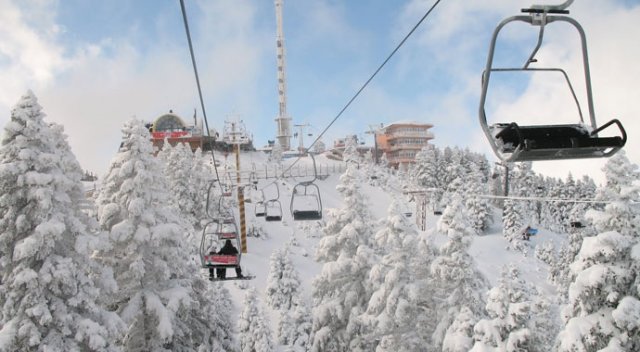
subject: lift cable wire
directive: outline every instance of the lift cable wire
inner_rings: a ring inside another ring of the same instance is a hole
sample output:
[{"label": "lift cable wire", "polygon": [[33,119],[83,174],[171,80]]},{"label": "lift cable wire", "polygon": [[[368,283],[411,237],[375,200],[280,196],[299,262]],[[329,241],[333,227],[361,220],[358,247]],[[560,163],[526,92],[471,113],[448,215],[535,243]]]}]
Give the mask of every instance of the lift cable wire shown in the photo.
[{"label": "lift cable wire", "polygon": [[[605,204],[613,203],[615,201],[608,200],[586,199],[564,198],[536,197],[514,196],[501,196],[480,194],[470,195],[470,196],[478,198],[499,199],[504,199],[530,201],[553,202],[579,203]],[[633,205],[640,204],[640,203],[631,201],[630,204]]]},{"label": "lift cable wire", "polygon": [[[207,136],[208,136],[210,141],[211,136],[202,93],[196,62],[188,22],[187,15],[184,3],[184,0],[180,0],[180,4],[189,48],[191,59],[198,91],[200,103],[204,119]],[[220,180],[216,163],[214,149],[215,141],[213,146],[211,144],[211,153],[216,179],[220,186]]]},{"label": "lift cable wire", "polygon": [[[614,203],[614,201],[608,200],[602,200],[587,198],[564,198],[542,197],[513,196],[504,196],[484,194],[473,194],[465,193],[465,198],[474,198],[497,199],[510,200],[529,201],[552,202],[580,203],[603,204]],[[392,190],[406,194],[421,194],[432,193],[436,191],[435,189],[423,190],[414,190],[404,191],[396,188],[390,187]],[[635,201],[631,201],[628,203],[634,206],[640,204],[640,202]]]},{"label": "lift cable wire", "polygon": [[442,0],[436,0],[435,2],[414,26],[395,48],[356,93],[339,112],[335,117],[324,129],[310,145],[306,148],[304,153],[295,160],[287,169],[283,171],[281,177],[282,177],[301,159],[302,155],[306,154],[313,145],[322,138],[322,137],[327,131],[342,115],[352,103],[368,85],[407,40],[424,21],[441,1]]}]

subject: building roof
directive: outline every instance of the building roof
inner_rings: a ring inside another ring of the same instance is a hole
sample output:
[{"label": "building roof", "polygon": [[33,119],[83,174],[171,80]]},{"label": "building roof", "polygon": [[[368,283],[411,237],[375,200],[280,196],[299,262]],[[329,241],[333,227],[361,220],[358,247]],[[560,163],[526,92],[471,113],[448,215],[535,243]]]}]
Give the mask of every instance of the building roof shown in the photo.
[{"label": "building roof", "polygon": [[384,125],[381,129],[385,129],[392,126],[403,125],[409,125],[416,126],[416,125],[420,126],[424,126],[427,128],[431,128],[435,126],[433,125],[428,123],[409,120],[400,120]]}]

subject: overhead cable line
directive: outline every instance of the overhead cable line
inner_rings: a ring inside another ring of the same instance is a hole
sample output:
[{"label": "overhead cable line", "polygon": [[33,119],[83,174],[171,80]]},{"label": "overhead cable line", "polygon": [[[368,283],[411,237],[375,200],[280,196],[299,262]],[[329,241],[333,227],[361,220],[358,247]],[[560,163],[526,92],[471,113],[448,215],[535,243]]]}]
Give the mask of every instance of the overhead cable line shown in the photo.
[{"label": "overhead cable line", "polygon": [[[207,135],[211,140],[211,135],[205,108],[202,91],[199,78],[191,37],[189,28],[188,23],[187,15],[184,3],[184,0],[180,0],[180,4],[187,38],[188,42],[191,59],[198,91],[200,103],[204,119]],[[215,142],[214,140],[214,145],[210,146],[211,150],[211,154],[216,178],[220,185],[220,180],[217,168],[214,150]]]},{"label": "overhead cable line", "polygon": [[[552,202],[581,203],[604,204],[615,202],[610,200],[602,200],[586,198],[564,198],[542,197],[513,196],[504,196],[484,194],[478,194],[466,193],[463,195],[467,198],[476,198],[495,199],[512,200],[529,201]],[[432,193],[438,191],[437,189],[415,190],[402,191],[396,188],[390,187],[393,190],[407,194],[421,194]],[[631,201],[628,203],[634,206],[640,204],[640,202],[635,201]]]},{"label": "overhead cable line", "polygon": [[[368,85],[400,48],[424,21],[441,1],[442,0],[436,0],[435,2],[414,26],[376,70],[339,112],[335,117],[309,146],[302,155],[306,154],[309,150],[326,132],[342,115],[352,103]],[[282,173],[282,177],[300,160],[301,156],[300,156]]]}]

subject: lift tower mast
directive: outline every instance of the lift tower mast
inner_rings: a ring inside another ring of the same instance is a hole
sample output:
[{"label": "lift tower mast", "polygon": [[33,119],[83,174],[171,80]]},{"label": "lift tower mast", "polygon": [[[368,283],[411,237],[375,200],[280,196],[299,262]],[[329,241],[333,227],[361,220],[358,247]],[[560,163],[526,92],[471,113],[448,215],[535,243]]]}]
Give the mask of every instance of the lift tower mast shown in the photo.
[{"label": "lift tower mast", "polygon": [[290,150],[291,130],[290,125],[291,117],[288,116],[286,107],[287,103],[286,94],[285,56],[284,41],[282,19],[282,14],[283,0],[275,0],[276,19],[277,27],[276,49],[277,51],[277,65],[279,109],[279,115],[275,120],[277,124],[277,138],[278,142],[284,151]]}]

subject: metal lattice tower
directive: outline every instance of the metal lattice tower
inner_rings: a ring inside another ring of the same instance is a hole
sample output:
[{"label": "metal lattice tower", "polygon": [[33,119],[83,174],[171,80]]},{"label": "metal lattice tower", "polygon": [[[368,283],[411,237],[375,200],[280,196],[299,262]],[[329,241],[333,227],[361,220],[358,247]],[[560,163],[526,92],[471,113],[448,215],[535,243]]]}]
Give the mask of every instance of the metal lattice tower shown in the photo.
[{"label": "metal lattice tower", "polygon": [[275,0],[276,19],[277,27],[276,49],[277,55],[278,99],[279,97],[279,112],[278,116],[275,120],[277,124],[277,140],[284,151],[290,150],[291,132],[290,124],[291,118],[287,115],[286,82],[286,76],[285,71],[286,67],[285,62],[285,51],[282,20],[282,14],[283,0]]}]

